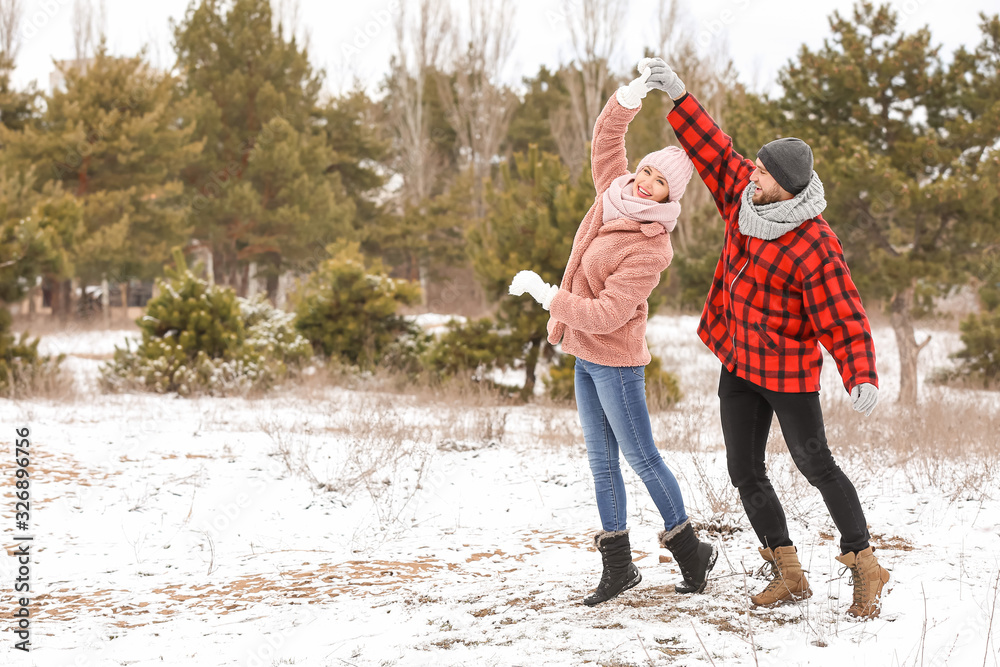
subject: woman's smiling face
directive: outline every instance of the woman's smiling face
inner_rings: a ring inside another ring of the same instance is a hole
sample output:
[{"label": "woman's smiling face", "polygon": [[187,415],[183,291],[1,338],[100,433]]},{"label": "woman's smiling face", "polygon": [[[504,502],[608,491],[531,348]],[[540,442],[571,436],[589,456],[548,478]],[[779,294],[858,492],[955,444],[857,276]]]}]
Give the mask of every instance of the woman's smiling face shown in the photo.
[{"label": "woman's smiling face", "polygon": [[669,187],[665,178],[657,169],[647,165],[642,167],[636,174],[635,180],[633,182],[633,196],[644,199],[653,200],[662,203],[666,201],[669,195]]}]

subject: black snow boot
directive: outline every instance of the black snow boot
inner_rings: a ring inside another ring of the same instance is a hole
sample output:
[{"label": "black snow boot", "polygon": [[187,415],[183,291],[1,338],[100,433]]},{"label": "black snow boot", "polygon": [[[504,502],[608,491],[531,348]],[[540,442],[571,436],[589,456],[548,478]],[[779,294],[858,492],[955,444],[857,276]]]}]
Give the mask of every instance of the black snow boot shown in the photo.
[{"label": "black snow boot", "polygon": [[688,519],[682,524],[668,531],[664,530],[659,535],[659,545],[670,550],[684,578],[683,582],[675,584],[675,591],[682,594],[699,593],[705,589],[709,573],[715,565],[718,554],[717,548],[712,544],[699,541]]},{"label": "black snow boot", "polygon": [[643,579],[632,561],[628,530],[623,531],[601,531],[594,536],[594,542],[602,556],[603,566],[603,572],[600,582],[595,590],[583,600],[585,605],[593,606],[611,599],[617,596],[622,592],[635,586]]}]

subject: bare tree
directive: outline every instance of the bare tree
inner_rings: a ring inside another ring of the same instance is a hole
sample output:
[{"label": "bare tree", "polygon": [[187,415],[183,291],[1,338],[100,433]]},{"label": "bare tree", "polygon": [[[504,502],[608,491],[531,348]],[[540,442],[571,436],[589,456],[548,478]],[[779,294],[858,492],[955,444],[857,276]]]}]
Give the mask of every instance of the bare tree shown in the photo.
[{"label": "bare tree", "polygon": [[[716,39],[705,54],[700,53],[694,37],[696,30],[684,19],[679,0],[659,0],[657,10],[657,49],[655,54],[661,57],[679,74],[688,90],[694,92],[700,101],[717,121],[724,123],[727,97],[734,88],[736,81],[735,71],[724,36]],[[684,217],[688,216],[712,200],[710,194],[705,187],[687,188],[684,198]],[[684,254],[692,240],[693,227],[689,224],[679,224],[672,234],[672,241],[680,253]],[[662,137],[663,145],[677,145],[676,137],[668,123],[663,123]]]},{"label": "bare tree", "polygon": [[513,21],[513,3],[505,3],[500,0],[469,0],[469,21],[467,31],[453,30],[451,46],[454,55],[450,60],[451,77],[439,76],[439,88],[449,122],[456,132],[459,152],[465,166],[473,170],[476,193],[477,216],[483,215],[482,181],[489,176],[491,163],[496,156],[507,131],[517,100],[515,95],[502,83],[501,76],[513,49],[514,42]]},{"label": "bare tree", "polygon": [[19,32],[24,8],[22,0],[0,0],[0,54],[2,61],[0,68],[12,70],[15,66],[18,53],[21,45]]},{"label": "bare tree", "polygon": [[570,97],[570,108],[555,113],[550,120],[553,134],[562,159],[575,173],[585,158],[585,145],[590,140],[595,122],[603,106],[608,89],[613,82],[609,67],[617,45],[621,43],[621,25],[626,4],[616,0],[581,0],[578,7],[564,15],[570,35],[574,58],[568,67],[564,69],[562,78]]},{"label": "bare tree", "polygon": [[672,48],[678,35],[685,35],[677,0],[659,0],[657,10],[658,48],[657,53],[665,58],[672,53]]},{"label": "bare tree", "polygon": [[392,57],[390,74],[389,117],[397,141],[399,158],[398,170],[403,179],[399,202],[401,206],[421,201],[430,195],[437,175],[443,163],[434,153],[425,98],[427,75],[440,67],[441,51],[444,38],[451,30],[451,18],[449,8],[445,0],[420,0],[415,19],[409,22],[403,3],[395,22],[397,52]]},{"label": "bare tree", "polygon": [[300,0],[278,0],[274,14],[274,26],[283,39],[289,40],[298,39],[302,47],[307,51],[311,42],[311,31],[301,22],[301,9]]},{"label": "bare tree", "polygon": [[[420,205],[428,200],[445,162],[435,150],[430,128],[430,117],[425,96],[429,76],[440,68],[444,38],[451,32],[451,16],[447,0],[419,0],[416,15],[410,22],[403,3],[394,23],[397,50],[390,61],[388,117],[396,143],[396,168],[403,181],[397,200],[397,207],[402,212],[409,206]],[[429,285],[429,269],[425,255],[417,252],[416,263],[425,306]]]},{"label": "bare tree", "polygon": [[104,0],[101,0],[99,7],[95,8],[92,0],[75,0],[72,21],[72,26],[75,58],[78,66],[83,67],[84,61],[93,54],[95,45],[105,33],[106,15]]}]

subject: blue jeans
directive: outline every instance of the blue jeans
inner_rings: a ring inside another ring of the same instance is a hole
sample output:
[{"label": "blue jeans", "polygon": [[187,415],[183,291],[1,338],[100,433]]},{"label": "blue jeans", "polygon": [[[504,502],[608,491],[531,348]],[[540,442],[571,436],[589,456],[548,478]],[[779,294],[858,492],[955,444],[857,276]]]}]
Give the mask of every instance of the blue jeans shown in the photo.
[{"label": "blue jeans", "polygon": [[644,483],[663,519],[665,529],[670,530],[687,520],[681,492],[675,477],[667,467],[654,443],[645,396],[644,367],[609,367],[577,358],[575,366],[575,394],[591,470],[594,477],[597,502],[603,529],[608,532],[626,530],[626,499],[623,479],[619,463],[619,447],[630,465]]}]

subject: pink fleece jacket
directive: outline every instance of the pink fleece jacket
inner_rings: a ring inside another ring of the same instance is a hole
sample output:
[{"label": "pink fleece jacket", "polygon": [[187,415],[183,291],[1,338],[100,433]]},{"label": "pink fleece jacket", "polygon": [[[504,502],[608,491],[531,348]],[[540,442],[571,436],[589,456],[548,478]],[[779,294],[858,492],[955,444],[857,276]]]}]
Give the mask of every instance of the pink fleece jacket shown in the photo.
[{"label": "pink fleece jacket", "polygon": [[547,326],[549,344],[556,345],[562,340],[562,351],[591,362],[609,366],[637,366],[649,364],[651,358],[645,338],[648,309],[647,299],[672,259],[672,250],[669,235],[661,224],[640,222],[622,218],[603,223],[603,193],[615,179],[629,172],[625,148],[625,136],[628,124],[640,110],[622,108],[613,94],[595,123],[592,145],[592,171],[597,193],[596,200],[578,228],[560,288],[550,304],[550,319]]}]

